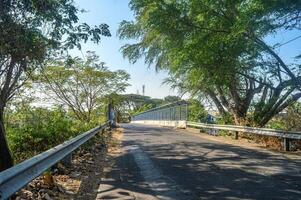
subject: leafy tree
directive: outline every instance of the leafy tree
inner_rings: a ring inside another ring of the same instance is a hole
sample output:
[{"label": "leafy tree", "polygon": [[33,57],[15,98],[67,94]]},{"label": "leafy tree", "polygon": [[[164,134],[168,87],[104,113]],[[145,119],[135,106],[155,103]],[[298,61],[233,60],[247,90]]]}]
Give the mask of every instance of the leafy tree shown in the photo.
[{"label": "leafy tree", "polygon": [[6,126],[7,130],[7,136],[9,141],[10,147],[17,162],[18,162],[33,156],[46,150],[65,141],[79,132],[81,131],[73,129],[75,122],[72,118],[68,117],[68,113],[60,107],[50,109],[44,108],[35,108],[27,104],[28,105],[24,104],[17,108],[18,109],[10,110],[9,114],[10,120]]},{"label": "leafy tree", "polygon": [[181,99],[181,98],[177,96],[173,96],[169,95],[169,96],[164,97],[164,101],[167,103],[171,103],[174,102],[182,100]]},{"label": "leafy tree", "polygon": [[124,45],[122,49],[124,56],[129,58],[131,62],[136,62],[139,58],[144,57],[147,64],[153,65],[158,69],[167,69],[170,73],[171,77],[169,81],[184,92],[209,97],[214,103],[221,114],[226,115],[230,111],[236,124],[246,124],[258,126],[264,126],[271,118],[291,104],[297,101],[301,96],[300,88],[301,84],[300,67],[300,56],[296,55],[297,62],[286,62],[276,53],[282,44],[271,46],[265,41],[266,37],[274,34],[283,29],[292,30],[300,30],[301,2],[289,0],[273,1],[253,0],[249,1],[243,0],[234,1],[228,0],[223,1],[197,0],[182,1],[174,0],[132,0],[129,5],[136,15],[136,21],[122,21],[119,30],[119,38],[124,39],[137,39],[137,43]]},{"label": "leafy tree", "polygon": [[55,61],[44,68],[37,74],[35,76],[46,94],[49,95],[59,103],[67,107],[71,110],[77,119],[86,122],[90,122],[93,116],[103,105],[105,97],[113,93],[118,93],[123,92],[129,84],[128,85],[129,75],[124,70],[110,71],[108,68],[104,66],[104,63],[99,61],[99,57],[93,52],[88,52],[85,60],[78,58],[71,59],[73,58]]},{"label": "leafy tree", "polygon": [[189,99],[188,104],[188,111],[189,111],[188,115],[188,119],[189,121],[202,122],[207,122],[207,121],[208,114],[204,107],[201,103],[201,102],[195,99]]},{"label": "leafy tree", "polygon": [[87,23],[78,24],[78,16],[79,10],[74,5],[74,0],[0,0],[0,26],[1,30],[0,35],[0,156],[0,171],[7,169],[13,165],[13,160],[8,147],[5,134],[4,121],[3,114],[8,101],[12,98],[19,88],[23,85],[27,78],[27,74],[31,72],[41,64],[46,59],[56,52],[60,52],[72,48],[76,47],[80,48],[80,41],[86,42],[90,39],[94,42],[98,43],[101,36],[111,36],[106,23],[99,26],[91,27]]},{"label": "leafy tree", "polygon": [[286,112],[281,113],[278,117],[272,120],[268,123],[268,125],[270,128],[281,129],[289,131],[300,131],[301,129],[301,104],[300,102],[296,102],[288,107],[285,111]]},{"label": "leafy tree", "polygon": [[136,94],[124,94],[126,95],[122,95],[122,102],[125,107],[127,107],[127,110],[137,111],[140,110],[143,105],[148,104],[154,104],[154,103],[151,97],[147,96],[140,95]]},{"label": "leafy tree", "polygon": [[115,95],[115,94],[109,97],[112,97],[114,109],[117,113],[117,116],[118,122],[127,121],[128,121],[129,117],[138,113],[157,107],[166,103],[163,99],[159,99],[148,97],[150,96],[146,96],[135,94],[131,94]]}]

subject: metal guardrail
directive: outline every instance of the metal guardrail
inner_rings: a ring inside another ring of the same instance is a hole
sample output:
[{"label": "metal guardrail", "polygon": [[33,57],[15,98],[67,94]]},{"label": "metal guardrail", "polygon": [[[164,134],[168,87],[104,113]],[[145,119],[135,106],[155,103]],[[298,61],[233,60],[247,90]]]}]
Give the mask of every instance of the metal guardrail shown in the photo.
[{"label": "metal guardrail", "polygon": [[25,161],[19,164],[0,173],[0,200],[4,200],[8,198],[16,192],[23,188],[25,185],[40,175],[46,170],[67,156],[79,147],[98,133],[109,126],[110,122],[106,122],[106,123],[98,127],[92,129],[78,136],[55,147],[48,150]]},{"label": "metal guardrail", "polygon": [[290,144],[289,140],[293,139],[296,140],[301,140],[301,132],[296,132],[279,130],[273,129],[263,128],[249,127],[245,126],[225,125],[209,124],[194,122],[189,122],[188,120],[187,125],[188,126],[211,129],[232,131],[236,132],[236,138],[238,132],[252,133],[253,134],[262,135],[266,136],[279,137],[284,139],[284,148],[285,150],[289,150],[289,146]]}]

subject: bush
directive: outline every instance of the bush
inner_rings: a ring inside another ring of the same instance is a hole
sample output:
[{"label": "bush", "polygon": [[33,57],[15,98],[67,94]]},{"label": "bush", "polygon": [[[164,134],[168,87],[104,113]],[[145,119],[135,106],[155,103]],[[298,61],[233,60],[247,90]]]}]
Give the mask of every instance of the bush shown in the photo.
[{"label": "bush", "polygon": [[226,113],[226,114],[222,116],[219,118],[217,118],[216,123],[218,124],[225,125],[229,124],[230,125],[234,124],[233,116],[229,113]]},{"label": "bush", "polygon": [[72,119],[62,108],[47,109],[45,108],[33,108],[29,106],[24,106],[24,107],[11,111],[7,115],[9,123],[6,124],[8,141],[16,162],[19,162],[30,157],[47,150],[50,148],[62,143],[67,140],[91,128],[92,128],[92,123],[90,124],[81,123]]},{"label": "bush", "polygon": [[201,103],[201,102],[195,99],[191,99],[189,100],[189,104],[188,111],[189,109],[188,118],[189,121],[200,122],[207,122],[207,118],[208,114],[204,107]]}]

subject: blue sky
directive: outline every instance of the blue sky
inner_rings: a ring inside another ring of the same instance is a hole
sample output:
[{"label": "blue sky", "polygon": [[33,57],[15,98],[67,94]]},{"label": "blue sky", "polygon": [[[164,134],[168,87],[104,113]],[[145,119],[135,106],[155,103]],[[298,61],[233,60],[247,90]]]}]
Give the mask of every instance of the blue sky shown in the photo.
[{"label": "blue sky", "polygon": [[[127,41],[120,41],[116,35],[119,24],[122,20],[132,20],[134,19],[132,11],[128,7],[129,0],[75,0],[76,5],[80,8],[89,11],[80,15],[81,22],[85,22],[91,25],[97,25],[102,23],[106,23],[110,26],[110,30],[112,34],[112,37],[102,39],[102,42],[98,45],[91,43],[84,44],[82,50],[84,52],[90,50],[95,51],[111,70],[124,69],[132,76],[130,82],[131,86],[127,89],[126,93],[136,93],[137,89],[141,93],[143,83],[146,87],[146,95],[158,98],[161,98],[168,95],[177,95],[176,91],[172,91],[167,85],[162,85],[162,81],[167,77],[167,73],[163,72],[155,72],[154,68],[149,68],[142,60],[133,65],[128,62],[128,60],[123,58],[119,48]],[[294,56],[301,54],[300,48],[301,44],[301,38],[282,46],[277,52],[287,64],[288,63],[293,60]],[[274,35],[271,35],[266,38],[269,44],[283,43],[300,35],[301,35],[300,31],[293,31],[283,30]],[[81,57],[81,52],[72,52]]]},{"label": "blue sky", "polygon": [[[116,35],[119,24],[122,20],[132,20],[134,19],[133,15],[128,6],[129,0],[75,0],[76,5],[80,8],[89,11],[80,15],[80,20],[89,24],[90,25],[97,25],[103,23],[109,24],[112,37],[103,38],[101,43],[98,45],[91,43],[84,44],[82,49],[83,53],[89,50],[95,51],[111,70],[124,69],[132,76],[130,82],[131,86],[127,89],[126,93],[136,93],[138,89],[141,95],[143,83],[146,88],[145,96],[146,95],[158,98],[162,98],[168,95],[177,95],[176,91],[171,90],[169,86],[165,85],[162,85],[163,79],[167,77],[167,73],[161,72],[155,72],[154,68],[150,68],[144,64],[143,60],[134,64],[130,64],[127,59],[124,59],[120,51],[121,46],[127,42],[125,41],[120,41]],[[72,52],[78,56],[83,55],[79,52]]]}]

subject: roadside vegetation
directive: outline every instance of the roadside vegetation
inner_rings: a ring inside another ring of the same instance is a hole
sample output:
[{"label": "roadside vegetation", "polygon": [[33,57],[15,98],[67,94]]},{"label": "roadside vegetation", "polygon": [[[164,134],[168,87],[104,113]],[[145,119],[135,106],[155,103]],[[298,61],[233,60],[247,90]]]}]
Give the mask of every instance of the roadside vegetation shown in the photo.
[{"label": "roadside vegetation", "polygon": [[[105,67],[103,61],[99,63],[98,58],[94,53],[90,53],[86,58],[85,62],[78,58],[63,60],[59,62],[54,61],[57,66],[49,65],[43,66],[42,70],[32,74],[23,88],[26,90],[25,94],[15,96],[8,105],[4,114],[6,121],[5,125],[7,133],[7,137],[10,148],[16,163],[33,156],[61,143],[79,134],[105,122],[107,119],[107,107],[110,96],[113,93],[123,92],[128,85],[129,75],[123,71],[110,71]],[[69,62],[67,67],[65,62]]]}]

